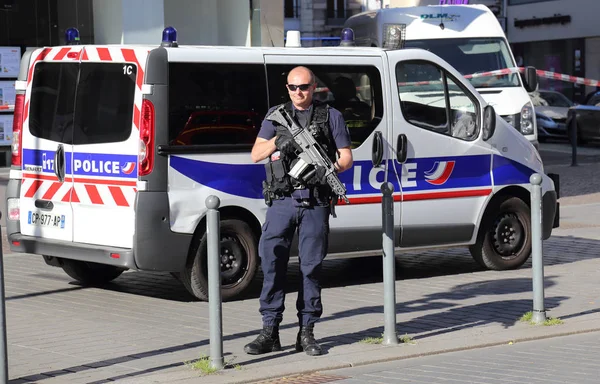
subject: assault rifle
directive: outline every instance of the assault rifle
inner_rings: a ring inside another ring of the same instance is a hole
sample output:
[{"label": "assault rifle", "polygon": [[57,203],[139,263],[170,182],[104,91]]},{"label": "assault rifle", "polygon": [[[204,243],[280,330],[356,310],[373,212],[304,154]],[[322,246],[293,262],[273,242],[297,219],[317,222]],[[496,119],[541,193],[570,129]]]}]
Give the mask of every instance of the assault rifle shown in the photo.
[{"label": "assault rifle", "polygon": [[[293,118],[289,114],[283,105],[276,109],[265,118],[268,120],[273,121],[286,128],[290,131],[295,141],[302,150],[298,156],[299,159],[288,173],[292,177],[300,180],[308,177],[307,176],[316,171],[317,167],[321,167],[325,169],[325,177],[327,182],[337,196],[343,198],[346,203],[349,203],[346,193],[346,188],[338,177],[333,164],[325,152],[320,144],[316,142],[312,134],[307,130],[299,126]],[[304,174],[311,165],[313,167]]]}]

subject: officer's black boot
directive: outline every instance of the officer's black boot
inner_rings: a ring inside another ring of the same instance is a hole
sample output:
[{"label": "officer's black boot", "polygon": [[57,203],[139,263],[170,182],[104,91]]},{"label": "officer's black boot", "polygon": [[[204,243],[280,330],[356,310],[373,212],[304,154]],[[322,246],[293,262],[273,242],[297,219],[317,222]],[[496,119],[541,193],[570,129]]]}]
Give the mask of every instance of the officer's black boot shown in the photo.
[{"label": "officer's black boot", "polygon": [[279,336],[279,328],[276,326],[264,326],[261,332],[255,340],[245,346],[244,350],[247,354],[256,355],[270,352],[279,351],[281,350],[281,346]]},{"label": "officer's black boot", "polygon": [[320,346],[316,341],[314,337],[314,325],[307,325],[305,326],[301,326],[297,336],[296,344],[295,349],[299,352],[304,351],[307,355],[314,356],[322,354],[322,350]]}]

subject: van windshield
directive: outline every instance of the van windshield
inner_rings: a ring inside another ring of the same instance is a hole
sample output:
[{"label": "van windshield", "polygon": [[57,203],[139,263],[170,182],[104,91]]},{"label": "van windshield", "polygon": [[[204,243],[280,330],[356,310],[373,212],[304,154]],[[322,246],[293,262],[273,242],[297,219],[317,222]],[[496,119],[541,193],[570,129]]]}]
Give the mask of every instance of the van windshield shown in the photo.
[{"label": "van windshield", "polygon": [[[446,61],[464,76],[515,67],[514,63],[504,40],[500,38],[458,38],[450,39],[406,40],[405,48],[419,48],[427,50],[437,55]],[[483,76],[468,79],[475,88],[511,87],[516,87],[520,85],[518,73],[503,75]]]},{"label": "van windshield", "polygon": [[93,144],[126,141],[131,136],[136,74],[136,66],[132,65],[125,68],[123,63],[82,63],[38,62],[35,67],[32,82],[29,127],[30,132],[36,137],[67,144]]}]

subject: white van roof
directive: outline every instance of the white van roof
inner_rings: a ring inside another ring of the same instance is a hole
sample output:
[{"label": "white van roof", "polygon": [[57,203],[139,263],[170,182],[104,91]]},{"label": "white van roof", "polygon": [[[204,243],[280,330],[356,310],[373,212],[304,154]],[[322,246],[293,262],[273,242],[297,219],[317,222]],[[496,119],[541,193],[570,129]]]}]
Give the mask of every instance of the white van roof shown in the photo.
[{"label": "white van roof", "polygon": [[[349,18],[344,26],[352,27],[356,25],[369,24],[375,22],[380,30],[384,24],[406,24],[406,40],[481,37],[506,37],[496,17],[487,6],[479,4],[473,5],[436,5],[409,7],[387,8],[360,13]],[[444,28],[439,27],[443,21]]]}]

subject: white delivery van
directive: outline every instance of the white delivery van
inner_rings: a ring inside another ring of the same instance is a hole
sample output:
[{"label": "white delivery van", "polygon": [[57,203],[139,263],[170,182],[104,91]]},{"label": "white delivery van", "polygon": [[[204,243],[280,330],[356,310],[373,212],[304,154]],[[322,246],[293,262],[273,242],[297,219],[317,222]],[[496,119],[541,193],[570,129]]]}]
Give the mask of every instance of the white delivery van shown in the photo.
[{"label": "white delivery van", "polygon": [[517,70],[514,58],[505,35],[496,17],[486,5],[437,5],[381,9],[357,14],[346,20],[344,26],[353,29],[357,46],[367,46],[393,48],[400,46],[426,49],[441,57],[469,79],[471,83],[489,104],[494,106],[496,112],[537,147],[538,143],[535,112],[528,93],[537,88],[537,76],[534,67],[526,67],[523,76]]},{"label": "white delivery van", "polygon": [[352,136],[354,167],[339,175],[347,190],[349,204],[341,203],[330,223],[329,258],[381,254],[381,182],[393,182],[397,250],[455,246],[467,246],[475,260],[486,267],[499,270],[517,268],[527,260],[531,252],[529,176],[535,172],[543,175],[543,237],[548,238],[556,224],[557,192],[534,146],[496,114],[470,83],[448,63],[432,53],[418,49],[387,50],[379,48],[317,48],[178,46],[169,40],[155,46],[113,46],[71,45],[36,49],[23,55],[17,89],[12,165],[7,192],[7,235],[12,251],[40,254],[49,265],[61,267],[69,276],[83,284],[101,284],[116,278],[126,270],[172,271],[196,297],[207,299],[205,199],[212,194],[220,197],[222,290],[224,300],[239,297],[255,277],[259,263],[257,247],[267,207],[262,196],[263,164],[254,164],[249,155],[267,108],[288,100],[285,85],[288,71],[298,64],[313,69],[319,89],[315,96],[343,112]]}]

